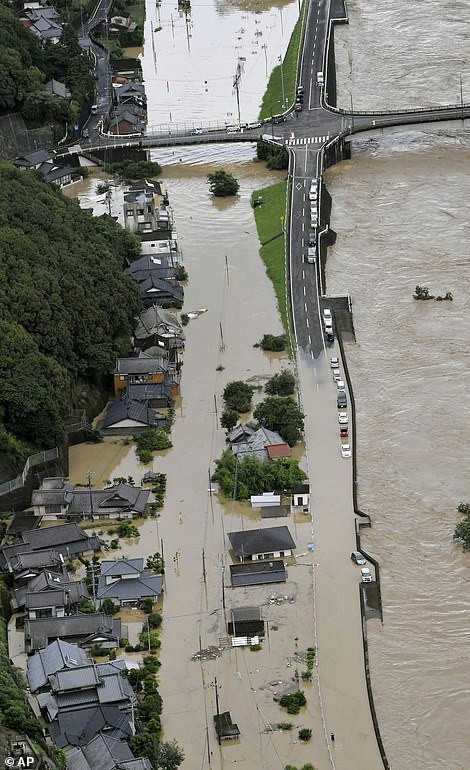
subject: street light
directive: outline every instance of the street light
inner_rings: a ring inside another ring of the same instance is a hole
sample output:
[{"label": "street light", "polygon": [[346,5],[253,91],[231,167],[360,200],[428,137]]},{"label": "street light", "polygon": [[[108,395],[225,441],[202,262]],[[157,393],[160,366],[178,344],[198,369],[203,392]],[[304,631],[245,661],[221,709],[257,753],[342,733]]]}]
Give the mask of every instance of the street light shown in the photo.
[{"label": "street light", "polygon": [[353,99],[352,92],[348,89],[346,89],[349,94],[350,98],[351,110],[351,117],[350,132],[351,134],[354,130],[354,114]]},{"label": "street light", "polygon": [[284,109],[285,101],[285,89],[284,85],[283,64],[282,57],[283,56],[279,55],[278,59],[280,63],[281,78],[282,96],[282,103]]}]

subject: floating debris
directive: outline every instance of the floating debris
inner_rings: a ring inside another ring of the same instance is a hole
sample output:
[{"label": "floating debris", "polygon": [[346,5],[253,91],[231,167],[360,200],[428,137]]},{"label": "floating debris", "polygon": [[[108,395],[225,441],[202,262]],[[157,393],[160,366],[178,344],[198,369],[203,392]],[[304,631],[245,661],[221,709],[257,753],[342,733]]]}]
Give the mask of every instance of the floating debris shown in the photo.
[{"label": "floating debris", "polygon": [[191,656],[191,661],[204,660],[214,660],[221,656],[224,650],[223,647],[210,646],[200,650]]}]

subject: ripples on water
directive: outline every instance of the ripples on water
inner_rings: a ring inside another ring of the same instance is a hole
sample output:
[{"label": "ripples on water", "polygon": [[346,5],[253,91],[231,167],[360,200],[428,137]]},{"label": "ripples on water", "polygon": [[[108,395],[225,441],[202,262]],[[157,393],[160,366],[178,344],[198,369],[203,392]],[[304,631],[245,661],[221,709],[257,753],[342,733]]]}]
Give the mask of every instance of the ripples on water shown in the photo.
[{"label": "ripples on water", "polygon": [[[391,767],[396,770],[467,770],[469,763],[468,717],[470,702],[470,670],[468,656],[468,592],[470,580],[469,558],[451,538],[458,519],[456,505],[469,497],[467,435],[469,422],[470,267],[468,262],[470,185],[466,167],[470,159],[470,139],[455,127],[447,129],[401,132],[354,144],[353,159],[329,170],[325,178],[333,199],[332,226],[338,233],[338,241],[328,256],[328,292],[351,292],[357,343],[346,348],[356,398],[359,505],[373,516],[373,529],[362,534],[365,548],[380,558],[385,625],[368,624],[374,693],[380,726]],[[433,295],[453,291],[454,302],[419,302],[411,298],[416,284],[429,286]]]},{"label": "ripples on water", "polygon": [[346,0],[350,24],[337,26],[335,32],[335,46],[338,74],[338,102],[350,107],[348,88],[353,91],[354,109],[398,109],[460,103],[461,96],[460,79],[461,75],[463,101],[470,104],[470,56],[468,44],[470,29],[469,7],[467,0],[428,0],[421,2],[378,0]]}]

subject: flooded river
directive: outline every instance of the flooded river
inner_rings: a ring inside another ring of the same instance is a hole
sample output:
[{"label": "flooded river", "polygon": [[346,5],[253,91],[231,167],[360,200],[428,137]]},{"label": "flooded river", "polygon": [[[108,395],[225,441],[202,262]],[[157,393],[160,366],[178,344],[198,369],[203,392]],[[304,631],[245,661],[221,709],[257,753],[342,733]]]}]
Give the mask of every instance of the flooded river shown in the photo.
[{"label": "flooded river", "polygon": [[[452,540],[459,501],[469,499],[465,430],[469,420],[470,275],[468,262],[470,185],[466,170],[470,155],[469,123],[391,131],[367,141],[355,140],[352,160],[330,169],[325,177],[333,202],[331,225],[339,237],[327,260],[328,291],[351,293],[357,342],[346,348],[356,398],[359,504],[372,517],[373,529],[362,532],[364,548],[380,560],[384,622],[367,622],[374,699],[385,748],[392,770],[467,770],[470,766],[468,624],[469,557]],[[167,595],[172,608],[164,628],[162,693],[166,736],[192,748],[182,767],[201,768],[208,754],[204,730],[195,733],[193,709],[204,711],[213,744],[214,676],[222,683],[221,701],[244,730],[244,742],[226,752],[225,765],[243,761],[246,768],[282,768],[287,761],[299,765],[310,760],[321,770],[330,766],[317,734],[308,753],[295,742],[297,731],[282,736],[264,731],[273,718],[270,682],[289,679],[288,670],[278,668],[284,649],[290,658],[297,646],[289,635],[289,600],[278,613],[280,630],[272,633],[264,670],[253,653],[232,652],[229,666],[220,659],[196,670],[187,653],[218,638],[223,629],[220,582],[223,566],[223,534],[254,519],[247,507],[226,505],[207,492],[209,468],[225,444],[215,413],[225,381],[274,374],[285,362],[269,358],[251,346],[265,332],[280,332],[274,297],[257,254],[256,232],[248,199],[250,192],[276,176],[248,163],[244,147],[238,157],[219,151],[208,159],[223,163],[242,183],[237,201],[211,201],[206,190],[207,158],[197,149],[153,157],[165,164],[163,183],[168,189],[190,279],[186,289],[185,310],[207,307],[209,311],[188,325],[181,400],[173,433],[174,449],[154,461],[154,468],[168,473],[167,501],[160,520],[144,523],[138,544],[127,543],[120,554],[153,553],[162,537],[168,562]],[[467,4],[459,1],[417,3],[349,0],[350,26],[337,29],[338,96],[347,107],[385,109],[470,101]],[[155,5],[149,7],[144,65],[151,123],[214,117],[231,120],[237,109],[232,79],[240,56],[235,46],[244,44],[244,73],[253,63],[253,92],[246,77],[240,91],[242,119],[255,119],[261,98],[266,49],[251,42],[269,39],[268,24],[287,27],[287,12],[297,6],[263,5],[258,15],[253,3],[194,6],[190,29],[170,6],[156,36],[156,67],[148,30],[156,21]],[[137,463],[132,448],[109,440],[105,446],[72,448],[72,480],[83,482],[92,464],[96,482],[122,474],[139,480],[145,469]],[[417,302],[411,297],[417,284],[428,286],[433,294],[453,293],[454,302]],[[309,600],[310,579],[294,577],[285,594]],[[215,57],[220,73],[204,59],[227,29],[226,56]],[[296,522],[297,552],[305,549],[310,536],[310,523]],[[256,697],[259,725],[245,724],[244,702]],[[303,618],[297,645],[307,647],[312,630]],[[310,691],[308,721],[318,722],[318,703]],[[213,767],[225,766],[216,746],[211,745]],[[202,547],[206,548],[207,584],[202,581]],[[271,67],[276,63],[277,43],[269,51]],[[269,607],[269,595],[255,599]]]}]

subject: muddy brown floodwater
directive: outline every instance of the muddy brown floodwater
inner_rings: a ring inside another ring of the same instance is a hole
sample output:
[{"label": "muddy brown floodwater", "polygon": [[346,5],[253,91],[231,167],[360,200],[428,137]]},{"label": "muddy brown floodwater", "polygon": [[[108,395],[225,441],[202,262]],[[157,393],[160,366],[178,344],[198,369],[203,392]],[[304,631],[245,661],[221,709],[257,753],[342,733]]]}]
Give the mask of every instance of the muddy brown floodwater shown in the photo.
[{"label": "muddy brown floodwater", "polygon": [[[209,474],[225,446],[225,435],[218,423],[222,407],[221,394],[226,383],[239,378],[260,385],[282,368],[292,365],[284,355],[267,355],[253,346],[264,333],[282,333],[273,290],[258,254],[259,245],[250,202],[251,191],[283,177],[280,172],[269,172],[260,164],[245,163],[225,168],[236,173],[241,186],[238,197],[228,200],[214,200],[209,196],[205,176],[212,167],[166,166],[163,181],[168,190],[189,276],[185,292],[185,311],[208,308],[186,327],[187,341],[183,358],[182,395],[177,405],[172,450],[156,454],[152,465],[144,466],[137,461],[133,447],[118,439],[107,439],[102,445],[72,447],[70,479],[83,484],[90,469],[96,485],[118,476],[131,476],[139,483],[145,471],[153,469],[167,474],[167,495],[160,517],[143,522],[138,540],[124,542],[115,556],[145,556],[158,550],[162,539],[167,568],[163,612],[160,689],[164,704],[162,721],[165,739],[177,738],[187,754],[182,766],[193,770],[204,767],[223,768],[235,762],[248,768],[281,769],[290,762],[300,766],[313,760],[320,770],[330,767],[327,751],[317,724],[321,725],[316,685],[305,684],[308,704],[301,717],[289,717],[272,698],[294,684],[295,675],[306,671],[306,649],[314,645],[312,603],[313,557],[308,548],[312,532],[310,515],[301,514],[287,520],[300,556],[289,568],[288,583],[247,589],[230,587],[226,533],[266,523],[246,504],[228,502],[209,492]],[[248,649],[226,649],[214,659],[201,662],[190,659],[201,648],[218,647],[226,635],[226,617],[232,606],[260,606],[269,631],[260,653]],[[216,712],[215,681],[221,711],[229,710],[243,737],[218,749],[212,719]],[[315,746],[298,741],[299,727],[315,727]],[[88,180],[90,190],[81,191],[88,204],[93,201],[93,182]],[[292,722],[293,730],[278,731],[279,722]],[[254,401],[260,400],[263,394],[257,390]],[[203,581],[203,559],[207,578]]]},{"label": "muddy brown floodwater", "polygon": [[[380,561],[384,622],[371,621],[367,623],[373,692],[385,748],[392,770],[468,770],[470,763],[468,720],[470,705],[470,678],[468,624],[470,560],[451,536],[460,517],[455,508],[460,501],[469,499],[467,435],[470,412],[470,266],[468,261],[470,184],[467,171],[470,154],[470,134],[451,124],[437,128],[392,132],[368,142],[355,141],[352,159],[327,171],[326,182],[333,199],[332,226],[338,233],[337,243],[328,256],[327,279],[329,293],[349,292],[352,299],[357,344],[347,344],[347,356],[356,399],[359,506],[372,517],[373,528],[362,532],[363,547]],[[454,293],[454,302],[418,302],[411,297],[417,284],[429,287],[432,294]]]}]

